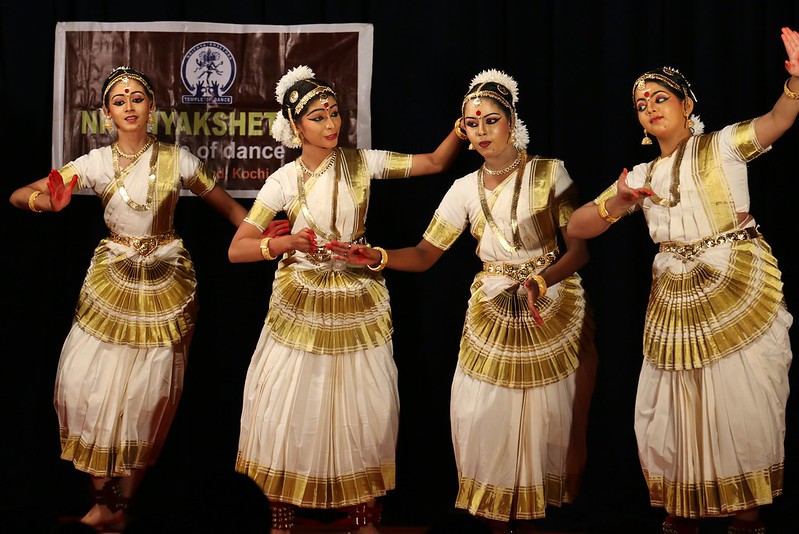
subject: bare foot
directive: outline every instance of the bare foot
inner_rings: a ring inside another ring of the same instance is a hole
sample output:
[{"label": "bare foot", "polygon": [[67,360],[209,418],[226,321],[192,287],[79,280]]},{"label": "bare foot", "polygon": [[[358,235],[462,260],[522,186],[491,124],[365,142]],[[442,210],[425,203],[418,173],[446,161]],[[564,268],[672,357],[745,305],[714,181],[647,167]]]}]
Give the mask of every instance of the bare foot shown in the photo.
[{"label": "bare foot", "polygon": [[380,534],[380,532],[374,524],[370,523],[357,530],[358,534]]},{"label": "bare foot", "polygon": [[95,504],[80,521],[93,527],[98,530],[103,531],[105,527],[119,526],[121,530],[125,517],[124,511],[113,512],[104,505]]}]

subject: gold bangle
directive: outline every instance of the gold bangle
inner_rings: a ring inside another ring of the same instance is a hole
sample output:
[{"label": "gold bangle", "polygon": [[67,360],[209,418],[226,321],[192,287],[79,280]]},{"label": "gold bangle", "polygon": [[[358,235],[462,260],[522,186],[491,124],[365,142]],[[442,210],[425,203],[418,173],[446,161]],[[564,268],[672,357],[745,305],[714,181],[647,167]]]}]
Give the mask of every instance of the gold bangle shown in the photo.
[{"label": "gold bangle", "polygon": [[544,296],[547,290],[547,285],[545,280],[542,275],[534,274],[529,277],[529,279],[535,281],[538,287],[538,295],[536,300],[541,297]]},{"label": "gold bangle", "polygon": [[791,79],[791,77],[789,77],[785,82],[783,90],[784,90],[784,94],[790,99],[795,100],[799,100],[799,92],[795,92],[790,89],[788,84]]},{"label": "gold bangle", "polygon": [[260,245],[261,253],[264,259],[270,261],[278,258],[272,255],[269,249],[269,243],[272,238],[270,237],[265,237],[260,241]]},{"label": "gold bangle", "polygon": [[28,206],[31,212],[41,213],[44,210],[38,209],[35,206],[35,201],[42,192],[43,191],[35,190],[30,196],[28,200]]},{"label": "gold bangle", "polygon": [[598,213],[601,218],[610,224],[612,224],[618,221],[621,217],[615,217],[609,214],[607,210],[606,205],[607,199],[603,199],[597,206]]},{"label": "gold bangle", "polygon": [[455,120],[454,127],[455,132],[458,137],[462,140],[466,140],[469,138],[468,137],[464,130],[462,129],[461,124],[462,117],[460,117]]},{"label": "gold bangle", "polygon": [[379,251],[381,255],[380,263],[376,267],[370,266],[372,265],[367,265],[368,269],[375,272],[383,270],[386,266],[388,261],[388,252],[383,248],[378,246],[376,247],[371,247],[375,250]]}]

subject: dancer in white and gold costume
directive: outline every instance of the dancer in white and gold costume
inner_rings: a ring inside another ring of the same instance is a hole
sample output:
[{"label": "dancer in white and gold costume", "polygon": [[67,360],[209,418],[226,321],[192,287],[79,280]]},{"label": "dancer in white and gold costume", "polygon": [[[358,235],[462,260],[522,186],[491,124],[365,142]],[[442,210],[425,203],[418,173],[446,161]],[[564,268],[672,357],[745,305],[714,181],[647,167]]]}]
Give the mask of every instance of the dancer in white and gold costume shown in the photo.
[{"label": "dancer in white and gold costume", "polygon": [[148,77],[134,68],[117,67],[106,77],[101,94],[108,128],[116,127],[117,139],[111,145],[95,149],[12,194],[11,204],[35,212],[60,211],[70,203],[73,189],[90,189],[101,199],[109,234],[96,248],[77,302],[73,325],[64,344],[58,368],[54,400],[60,424],[62,458],[71,461],[78,470],[91,474],[96,493],[96,505],[81,520],[100,529],[123,525],[125,508],[145,472],[157,459],[174,416],[183,387],[184,372],[197,313],[195,272],[191,258],[174,228],[174,211],[182,189],[193,191],[238,227],[247,211],[215,182],[198,158],[176,146],[159,141],[147,131],[155,109],[154,89]]},{"label": "dancer in white and gold costume", "polygon": [[[273,504],[273,533],[289,531],[293,523],[294,507],[346,510],[344,521],[353,529],[375,533],[379,515],[376,499],[395,487],[395,457],[399,412],[397,369],[393,358],[391,313],[388,292],[381,272],[335,260],[324,246],[331,241],[363,242],[366,238],[365,227],[371,180],[439,173],[451,165],[462,143],[452,130],[435,152],[417,155],[338,147],[342,121],[335,91],[304,65],[291,70],[277,83],[276,96],[281,107],[271,134],[288,148],[301,148],[301,155],[272,174],[260,190],[247,217],[233,238],[228,255],[233,263],[280,259],[272,290],[268,314],[248,370],[245,385],[236,470],[256,480]],[[265,239],[261,233],[280,211],[288,214],[290,235]]]},{"label": "dancer in white and gold costume", "polygon": [[[475,77],[462,103],[462,116],[456,123],[457,132],[485,159],[481,168],[455,181],[441,202],[419,245],[390,251],[360,245],[332,244],[338,258],[371,267],[420,272],[431,267],[468,227],[477,241],[477,254],[484,264],[473,280],[451,395],[451,428],[460,485],[455,506],[487,520],[500,532],[515,528],[517,521],[544,518],[547,506],[571,502],[577,494],[586,456],[585,432],[597,361],[593,340],[593,324],[578,270],[589,259],[585,242],[568,235],[564,228],[577,204],[577,192],[561,160],[527,155],[528,131],[516,114],[517,82],[503,72],[488,69]],[[558,248],[559,237],[565,244],[565,251]]]},{"label": "dancer in white and gold costume", "polygon": [[729,528],[731,534],[766,532],[758,517],[759,508],[783,493],[785,413],[789,391],[788,372],[792,357],[788,332],[793,320],[784,303],[780,269],[750,210],[747,163],[766,152],[794,122],[799,111],[799,33],[783,27],[782,36],[788,56],[785,66],[790,75],[773,109],[758,118],[737,123],[707,135],[693,110],[697,100],[687,80],[678,70],[664,66],[644,73],[634,82],[631,96],[645,134],[642,144],[651,144],[650,134],[657,139],[661,154],[653,161],[637,165],[594,200],[576,211],[569,224],[570,233],[587,239],[600,234],[628,212],[643,211],[652,241],[660,245],[652,266],[653,280],[646,316],[643,344],[644,360],[640,374],[635,413],[635,429],[640,459],[653,506],[664,507],[668,514],[662,529],[667,533],[696,533],[700,517],[735,516]]}]

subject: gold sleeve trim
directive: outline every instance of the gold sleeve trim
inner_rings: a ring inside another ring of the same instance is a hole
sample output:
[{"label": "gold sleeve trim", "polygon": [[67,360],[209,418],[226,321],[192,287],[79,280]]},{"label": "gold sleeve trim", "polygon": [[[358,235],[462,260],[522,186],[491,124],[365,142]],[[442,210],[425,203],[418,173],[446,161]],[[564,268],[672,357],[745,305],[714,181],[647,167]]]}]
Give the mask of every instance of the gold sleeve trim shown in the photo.
[{"label": "gold sleeve trim", "polygon": [[265,231],[269,223],[274,219],[277,214],[277,212],[269,208],[256,199],[253,204],[244,220],[245,221],[257,227],[261,232]]},{"label": "gold sleeve trim", "polygon": [[387,155],[382,175],[379,178],[384,179],[405,178],[409,177],[412,168],[413,156],[410,154],[405,154],[393,152],[389,152]]},{"label": "gold sleeve trim", "polygon": [[459,228],[445,220],[437,211],[429,224],[423,235],[424,239],[436,247],[442,250],[448,250],[462,233],[463,229]]},{"label": "gold sleeve trim", "polygon": [[736,124],[734,127],[732,138],[732,142],[734,147],[744,160],[748,162],[768,151],[761,146],[757,139],[754,127],[756,118]]}]

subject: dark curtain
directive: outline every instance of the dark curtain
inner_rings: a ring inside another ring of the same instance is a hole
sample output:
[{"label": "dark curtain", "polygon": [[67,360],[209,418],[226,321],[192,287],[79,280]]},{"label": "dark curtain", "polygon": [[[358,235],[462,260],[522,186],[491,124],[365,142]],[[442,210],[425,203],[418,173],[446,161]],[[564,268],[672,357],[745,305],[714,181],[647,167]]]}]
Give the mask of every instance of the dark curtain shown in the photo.
[{"label": "dark curtain", "polygon": [[[531,133],[530,152],[562,159],[587,202],[628,168],[655,157],[657,148],[640,146],[642,134],[631,105],[631,84],[641,71],[663,64],[679,68],[691,81],[698,98],[696,109],[708,131],[767,112],[779,96],[786,77],[780,27],[799,28],[799,0],[617,1],[348,1],[118,2],[82,0],[29,2],[5,0],[0,11],[2,30],[0,75],[6,160],[2,183],[4,199],[16,188],[46,175],[50,171],[54,36],[57,21],[201,21],[244,24],[298,24],[364,22],[374,24],[372,112],[373,147],[406,152],[431,152],[451,128],[472,77],[485,68],[503,69],[517,79],[520,89],[519,113]],[[79,196],[63,213],[37,215],[4,206],[0,226],[4,254],[2,392],[2,530],[33,532],[58,516],[80,516],[88,507],[87,480],[59,457],[58,427],[51,399],[58,357],[92,250],[105,231],[98,198]],[[581,271],[595,311],[600,365],[590,419],[588,464],[581,495],[574,504],[550,512],[547,521],[554,530],[580,529],[589,532],[659,532],[663,511],[650,507],[633,436],[633,406],[641,360],[642,327],[654,250],[640,214],[590,242],[591,263]],[[470,235],[464,235],[433,269],[421,274],[386,271],[395,322],[395,356],[400,375],[401,417],[396,489],[383,500],[385,525],[425,525],[451,510],[457,485],[449,429],[449,392],[471,278],[479,267]],[[179,412],[157,470],[201,474],[234,467],[244,375],[266,314],[274,264],[230,265],[226,252],[234,230],[201,200],[188,197],[179,202],[177,228],[196,262],[201,309]],[[789,213],[796,208],[799,128],[795,127],[749,167],[753,212],[781,264],[788,308],[797,313],[799,270],[790,243],[798,227]],[[453,168],[442,175],[375,184],[367,227],[370,242],[391,248],[416,244],[451,181],[480,165],[476,155],[464,149]],[[787,532],[792,511],[799,508],[799,424],[795,394],[789,400],[785,494],[763,510],[772,532]]]}]

